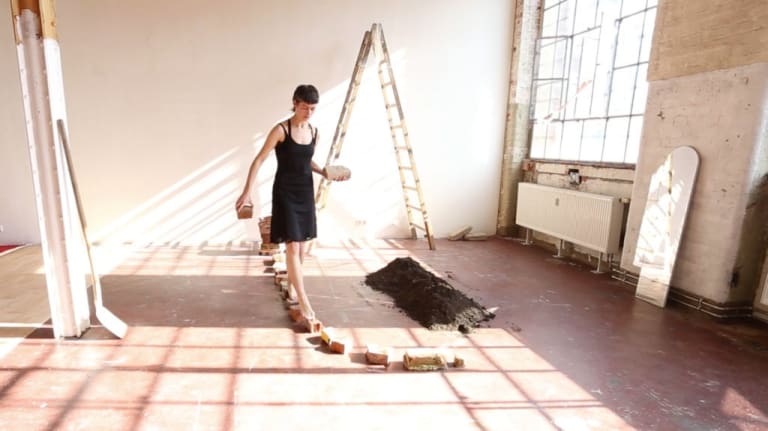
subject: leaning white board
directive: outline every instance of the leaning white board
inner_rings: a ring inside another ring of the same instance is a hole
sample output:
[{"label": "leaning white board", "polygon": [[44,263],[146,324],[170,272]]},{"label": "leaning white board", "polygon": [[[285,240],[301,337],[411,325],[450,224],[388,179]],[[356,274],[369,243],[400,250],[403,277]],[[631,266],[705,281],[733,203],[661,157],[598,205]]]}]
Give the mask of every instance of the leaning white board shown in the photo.
[{"label": "leaning white board", "polygon": [[669,288],[674,268],[699,165],[699,156],[693,148],[684,145],[672,151],[651,178],[648,195],[639,233],[633,264],[641,268],[638,284],[635,296],[662,308],[666,305]]},{"label": "leaning white board", "polygon": [[119,338],[125,338],[128,329],[127,324],[104,306],[100,278],[96,271],[92,252],[89,239],[88,240],[85,215],[79,191],[78,184],[75,177],[74,168],[69,147],[69,140],[64,119],[58,119],[56,123],[64,156],[66,161],[68,177],[75,198],[82,234],[82,238],[86,246],[90,272],[92,280],[94,309],[97,318],[103,327]]}]

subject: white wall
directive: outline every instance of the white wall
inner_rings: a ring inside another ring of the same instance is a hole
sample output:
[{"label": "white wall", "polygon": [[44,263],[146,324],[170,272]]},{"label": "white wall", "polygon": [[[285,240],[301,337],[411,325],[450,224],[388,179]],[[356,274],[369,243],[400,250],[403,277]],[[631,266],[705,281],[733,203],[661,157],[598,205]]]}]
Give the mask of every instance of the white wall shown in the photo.
[{"label": "white wall", "polygon": [[15,42],[11,25],[10,2],[0,2],[0,60],[0,93],[4,95],[0,100],[0,178],[4,179],[0,185],[0,223],[3,227],[0,237],[0,244],[39,242],[39,229],[37,224],[32,177],[25,131],[25,123],[21,93]]},{"label": "white wall", "polygon": [[[429,210],[437,236],[443,236],[463,224],[493,233],[496,218],[511,42],[512,1],[464,2],[459,0],[410,2],[404,1],[230,1],[225,9],[201,0],[144,1],[66,1],[57,5],[72,149],[92,239],[104,241],[213,242],[257,238],[255,223],[235,220],[233,206],[251,160],[272,125],[287,116],[292,92],[298,83],[313,83],[321,90],[321,102],[313,122],[321,128],[321,140],[315,156],[319,164],[325,160],[363,33],[374,22],[382,22],[394,65]],[[353,181],[333,186],[328,210],[320,218],[320,237],[369,235],[379,238],[408,235],[394,157],[375,75],[366,75],[340,161],[353,169]],[[0,9],[9,18],[0,22],[0,91],[9,96],[0,101],[0,170],[12,176],[0,191],[0,223],[6,227],[0,242],[35,242],[38,237],[10,17],[7,2]],[[269,198],[274,161],[262,169],[256,198],[263,213],[270,212]]]}]

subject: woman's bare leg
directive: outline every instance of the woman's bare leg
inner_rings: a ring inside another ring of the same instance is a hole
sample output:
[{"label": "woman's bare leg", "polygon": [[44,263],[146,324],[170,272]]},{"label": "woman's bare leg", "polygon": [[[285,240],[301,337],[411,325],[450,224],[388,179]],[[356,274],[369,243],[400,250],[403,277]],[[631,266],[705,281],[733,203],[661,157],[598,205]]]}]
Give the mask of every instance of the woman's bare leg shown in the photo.
[{"label": "woman's bare leg", "polygon": [[303,280],[302,265],[305,242],[290,242],[286,244],[286,263],[289,282],[291,286],[295,289],[298,301],[304,318],[308,320],[315,319],[315,314],[312,308],[305,291]]},{"label": "woman's bare leg", "polygon": [[308,241],[306,241],[300,242],[300,261],[302,265],[303,265],[305,257],[308,255],[312,247],[312,240]]}]

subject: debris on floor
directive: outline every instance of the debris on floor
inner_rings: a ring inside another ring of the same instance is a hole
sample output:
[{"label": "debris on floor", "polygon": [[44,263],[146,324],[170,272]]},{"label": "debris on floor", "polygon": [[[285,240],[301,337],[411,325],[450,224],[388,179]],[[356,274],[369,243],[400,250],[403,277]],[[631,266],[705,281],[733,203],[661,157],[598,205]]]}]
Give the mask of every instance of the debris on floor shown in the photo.
[{"label": "debris on floor", "polygon": [[463,239],[470,232],[472,228],[471,226],[463,226],[463,227],[453,232],[448,235],[448,239],[452,241],[455,241]]},{"label": "debris on floor", "polygon": [[464,239],[468,241],[479,241],[486,240],[490,237],[487,233],[481,232],[472,232],[472,233],[465,234]]},{"label": "debris on floor", "polygon": [[392,297],[396,306],[408,316],[430,330],[457,330],[463,333],[468,333],[483,322],[491,320],[495,315],[441,278],[428,271],[409,256],[395,259],[381,269],[367,275],[365,281],[367,285]]},{"label": "debris on floor", "polygon": [[473,227],[466,225],[453,232],[448,235],[448,239],[452,241],[466,240],[469,241],[479,241],[488,239],[490,235],[484,232],[471,232]]}]

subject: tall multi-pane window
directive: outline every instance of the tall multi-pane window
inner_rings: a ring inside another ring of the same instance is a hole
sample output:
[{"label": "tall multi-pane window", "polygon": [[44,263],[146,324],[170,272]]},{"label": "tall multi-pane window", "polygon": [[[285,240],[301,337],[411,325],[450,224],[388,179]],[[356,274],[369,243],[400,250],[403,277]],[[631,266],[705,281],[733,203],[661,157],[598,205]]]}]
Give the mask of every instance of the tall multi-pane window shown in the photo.
[{"label": "tall multi-pane window", "polygon": [[531,158],[607,162],[635,164],[637,156],[647,93],[646,75],[656,14],[657,0],[545,0],[541,33],[537,47],[533,97],[531,110],[532,126]]}]

